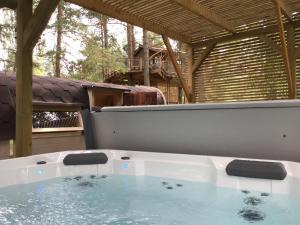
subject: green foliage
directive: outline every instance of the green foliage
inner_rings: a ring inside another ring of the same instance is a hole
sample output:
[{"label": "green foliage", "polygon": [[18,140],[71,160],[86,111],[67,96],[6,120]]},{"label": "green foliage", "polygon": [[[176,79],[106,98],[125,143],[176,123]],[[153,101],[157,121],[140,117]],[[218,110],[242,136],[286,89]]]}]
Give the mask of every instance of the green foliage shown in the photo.
[{"label": "green foliage", "polygon": [[149,32],[147,33],[148,37],[149,47],[164,48],[165,46],[162,38],[161,35],[151,32]]},{"label": "green foliage", "polygon": [[[39,75],[48,75],[53,76],[55,73],[55,67],[57,56],[56,40],[58,27],[62,27],[62,46],[60,52],[60,57],[61,73],[63,77],[69,78],[82,79],[99,82],[104,80],[104,77],[112,72],[124,72],[127,70],[126,61],[126,46],[119,46],[117,42],[117,38],[110,33],[110,23],[120,23],[106,16],[75,6],[62,0],[63,12],[63,17],[57,18],[57,11],[53,14],[34,51],[33,60],[33,66],[34,74]],[[5,9],[0,9],[0,68],[10,71],[15,71],[16,42],[15,37],[16,22],[15,21],[16,15],[14,11]],[[163,42],[160,36],[148,31],[149,37],[149,45],[153,47],[163,47]],[[34,9],[37,5],[39,0],[34,0]],[[124,36],[127,34],[119,34]]]},{"label": "green foliage", "polygon": [[80,71],[74,74],[74,70],[72,77],[78,79],[82,79],[99,82],[103,81],[105,75],[113,71],[125,72],[126,70],[125,59],[119,47],[120,46],[114,46],[107,48],[102,48],[99,42],[94,38],[87,38],[84,50],[83,49],[82,53],[86,58],[80,62]]},{"label": "green foliage", "polygon": [[5,9],[0,9],[0,57],[0,61],[2,68],[7,71],[15,71],[15,57],[16,53],[15,26],[16,23],[15,18],[15,12],[11,10]]}]

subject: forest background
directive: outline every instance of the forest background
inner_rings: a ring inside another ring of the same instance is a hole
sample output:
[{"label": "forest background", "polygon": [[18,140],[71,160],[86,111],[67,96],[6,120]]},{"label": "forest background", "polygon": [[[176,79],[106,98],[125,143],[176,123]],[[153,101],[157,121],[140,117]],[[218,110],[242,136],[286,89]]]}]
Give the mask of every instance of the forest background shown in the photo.
[{"label": "forest background", "polygon": [[[145,32],[140,28],[125,23],[71,4],[63,1],[61,1],[55,13],[53,14],[47,27],[34,50],[34,75],[63,77],[67,78],[85,80],[97,82],[103,82],[105,74],[111,71],[125,72],[128,68],[128,65],[133,58],[133,52],[138,46],[147,44],[147,48],[151,47],[164,48],[163,40],[160,35],[150,32]],[[16,69],[16,29],[15,12],[4,8],[0,10],[0,71],[5,71],[14,72]],[[171,41],[173,47],[178,50],[181,50],[182,43]],[[36,5],[38,0],[34,0]]]}]

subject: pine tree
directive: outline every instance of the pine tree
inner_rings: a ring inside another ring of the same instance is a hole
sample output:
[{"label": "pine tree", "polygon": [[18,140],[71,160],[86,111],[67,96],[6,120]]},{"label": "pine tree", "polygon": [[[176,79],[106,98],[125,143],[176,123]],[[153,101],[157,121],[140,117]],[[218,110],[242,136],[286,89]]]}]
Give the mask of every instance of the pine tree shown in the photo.
[{"label": "pine tree", "polygon": [[134,51],[136,47],[135,42],[134,30],[134,26],[130,24],[127,24],[127,48],[128,62],[128,66],[129,70],[131,70],[134,62]]},{"label": "pine tree", "polygon": [[55,66],[55,75],[56,77],[60,77],[61,73],[61,68],[60,70],[61,64],[62,45],[62,32],[63,12],[64,2],[62,1],[61,0],[59,4],[58,5],[57,10],[56,29],[56,34],[57,38],[56,43],[56,47]]},{"label": "pine tree", "polygon": [[150,86],[150,82],[149,69],[149,53],[148,36],[148,31],[144,29],[143,30],[143,41],[144,57],[144,85],[146,86]]}]

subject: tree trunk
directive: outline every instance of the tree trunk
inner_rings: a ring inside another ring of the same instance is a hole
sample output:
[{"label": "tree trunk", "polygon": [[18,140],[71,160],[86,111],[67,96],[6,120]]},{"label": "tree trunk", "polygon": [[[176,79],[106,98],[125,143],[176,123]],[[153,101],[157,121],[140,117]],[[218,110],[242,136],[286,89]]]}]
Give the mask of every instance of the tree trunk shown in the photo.
[{"label": "tree trunk", "polygon": [[56,77],[60,77],[61,75],[60,65],[61,61],[62,47],[61,48],[62,42],[62,28],[63,10],[63,3],[61,0],[60,3],[58,5],[57,11],[56,30],[57,34],[56,47],[55,67],[55,75]]},{"label": "tree trunk", "polygon": [[148,33],[147,30],[143,29],[143,40],[144,56],[144,85],[146,86],[150,86],[149,68],[149,50],[147,34]]},{"label": "tree trunk", "polygon": [[[102,46],[104,49],[108,49],[108,26],[107,28],[108,21],[108,17],[103,15],[101,17],[101,25],[102,41]],[[106,76],[109,72],[108,73],[108,69],[106,65],[102,65],[102,81],[104,81],[106,77]]]},{"label": "tree trunk", "polygon": [[127,52],[128,56],[128,69],[131,70],[133,65],[135,45],[134,27],[134,26],[130,24],[127,24],[127,42],[128,48]]},{"label": "tree trunk", "polygon": [[104,44],[104,48],[107,49],[108,47],[108,28],[107,26],[108,22],[108,18],[107,16],[103,16],[103,34]]}]

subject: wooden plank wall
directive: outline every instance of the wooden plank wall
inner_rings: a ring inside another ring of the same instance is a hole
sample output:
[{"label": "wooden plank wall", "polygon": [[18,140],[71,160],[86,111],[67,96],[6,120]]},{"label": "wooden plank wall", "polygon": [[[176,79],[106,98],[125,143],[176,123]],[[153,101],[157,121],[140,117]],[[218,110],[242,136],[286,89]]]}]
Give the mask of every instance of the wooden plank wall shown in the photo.
[{"label": "wooden plank wall", "polygon": [[155,92],[136,93],[127,93],[125,92],[123,96],[124,101],[123,104],[123,105],[127,106],[138,105],[156,105],[157,103],[157,93]]},{"label": "wooden plank wall", "polygon": [[72,132],[65,132],[43,133],[39,133],[33,134],[32,145],[32,154],[41,154],[55,152],[73,150],[82,150],[86,149],[85,142],[85,138],[81,131],[74,131]]},{"label": "wooden plank wall", "polygon": [[156,87],[161,90],[164,95],[166,99],[168,104],[178,104],[179,102],[179,90],[178,83],[172,82],[159,82]]},{"label": "wooden plank wall", "polygon": [[0,141],[0,160],[3,159],[8,159],[10,154],[10,144],[8,140],[4,140],[6,141]]},{"label": "wooden plank wall", "polygon": [[[194,74],[193,80],[195,100],[197,102],[225,102],[242,101],[263,100],[284,99],[288,98],[288,92],[287,77],[285,73],[284,64],[282,57],[276,49],[272,48],[258,37],[254,37],[241,40],[218,44],[200,68]],[[297,58],[296,71],[298,91],[298,99],[300,96],[300,58]],[[267,36],[279,45],[279,38],[278,34],[271,34]],[[296,29],[296,47],[300,46],[300,29]],[[204,51],[203,47],[194,49],[194,57],[196,57]]]},{"label": "wooden plank wall", "polygon": [[[71,132],[66,132],[44,133],[32,133],[32,155],[39,154],[50,153],[55,152],[73,150],[82,150],[86,149],[85,142],[85,138],[81,131],[75,131]],[[10,141],[9,140],[5,141],[0,141],[0,159],[6,159],[10,158]]]}]

